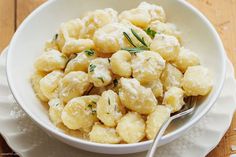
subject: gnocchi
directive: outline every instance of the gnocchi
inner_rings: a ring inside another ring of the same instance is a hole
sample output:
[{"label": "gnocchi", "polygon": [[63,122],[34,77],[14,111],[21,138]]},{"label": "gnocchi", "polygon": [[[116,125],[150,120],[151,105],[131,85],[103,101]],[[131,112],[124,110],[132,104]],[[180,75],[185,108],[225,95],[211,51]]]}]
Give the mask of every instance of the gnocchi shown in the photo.
[{"label": "gnocchi", "polygon": [[40,80],[39,84],[40,86],[40,90],[41,90],[43,95],[45,95],[50,101],[50,99],[58,97],[58,89],[59,83],[63,76],[63,72],[61,71],[54,71],[48,74]]},{"label": "gnocchi", "polygon": [[89,139],[92,141],[99,143],[103,143],[116,144],[120,142],[121,140],[121,139],[114,128],[107,127],[107,126],[96,123],[93,127],[91,132],[89,134]]},{"label": "gnocchi", "polygon": [[125,110],[123,106],[122,106],[119,98],[117,94],[111,90],[107,90],[109,91],[104,91],[101,96],[101,97],[97,103],[97,117],[107,126],[111,127],[115,127],[117,123],[117,122],[122,116],[125,112]]},{"label": "gnocchi", "polygon": [[89,65],[88,69],[89,81],[93,83],[95,87],[102,87],[107,85],[112,82],[112,78],[110,70],[110,65],[108,59],[102,58],[97,58],[93,60],[92,60]]},{"label": "gnocchi", "polygon": [[179,69],[183,72],[185,72],[186,71],[188,67],[193,66],[199,65],[200,64],[200,60],[198,56],[196,55],[198,54],[196,54],[190,50],[183,47],[181,47],[178,57],[175,59],[174,63],[178,69]]},{"label": "gnocchi", "polygon": [[50,72],[54,70],[61,70],[65,68],[68,58],[64,55],[58,51],[56,50],[51,50],[49,51],[44,53],[40,56],[37,59],[34,65],[35,65],[35,68],[39,71]]},{"label": "gnocchi", "polygon": [[145,51],[138,53],[132,60],[132,72],[133,70],[132,76],[142,83],[145,83],[153,81],[158,79],[160,76],[162,72],[162,71],[165,67],[165,60],[157,53],[150,51]]},{"label": "gnocchi", "polygon": [[124,11],[121,13],[120,12],[119,18],[120,20],[124,20],[124,19],[129,21],[136,26],[143,28],[146,28],[150,22],[151,21],[151,17],[149,13],[149,12],[144,9],[139,8],[135,8],[135,9]]},{"label": "gnocchi", "polygon": [[73,98],[80,96],[82,96],[87,89],[88,89],[90,84],[89,82],[89,78],[87,73],[80,71],[74,71],[65,75],[60,82],[59,89],[59,96],[62,101],[66,103],[67,102]]},{"label": "gnocchi", "polygon": [[179,70],[174,66],[168,63],[165,68],[161,76],[161,80],[163,84],[165,90],[167,90],[171,87],[175,86],[177,87],[181,87],[181,82],[183,78],[183,75],[181,71]]},{"label": "gnocchi", "polygon": [[147,138],[151,140],[154,139],[157,133],[161,127],[170,117],[171,111],[168,107],[161,105],[157,105],[155,111],[148,115],[146,123],[146,131],[145,129],[147,137]]},{"label": "gnocchi", "polygon": [[65,133],[75,137],[94,142],[108,144],[126,144],[139,142],[153,139],[165,121],[173,114],[181,110],[184,106],[186,98],[193,96],[204,96],[208,94],[213,87],[213,81],[209,71],[200,64],[200,59],[197,54],[187,48],[181,41],[181,34],[176,25],[167,21],[164,9],[160,6],[142,1],[136,8],[126,10],[119,13],[115,10],[111,8],[100,9],[88,12],[84,16],[75,18],[61,24],[55,35],[44,44],[44,52],[36,59],[34,64],[35,70],[31,77],[31,83],[35,94],[39,99],[43,103],[48,105],[48,116],[50,121]]},{"label": "gnocchi", "polygon": [[78,129],[85,132],[90,132],[94,123],[98,120],[96,116],[96,102],[98,101],[99,97],[100,96],[92,95],[90,96],[84,96],[75,98],[69,101],[64,108],[61,114],[61,118],[64,125],[66,125],[69,129],[76,130]]},{"label": "gnocchi", "polygon": [[130,77],[132,73],[131,64],[131,55],[128,51],[120,50],[113,54],[111,58],[110,59],[111,69],[113,73],[122,77]]},{"label": "gnocchi", "polygon": [[156,104],[157,106],[157,101],[151,89],[149,88],[145,88],[144,86],[140,85],[140,82],[135,79],[133,79],[121,78],[121,87],[119,91],[119,96],[122,104],[129,109],[137,112],[141,114],[148,114],[154,111]]},{"label": "gnocchi", "polygon": [[166,91],[164,95],[163,104],[170,108],[171,109],[171,113],[177,112],[178,111],[183,107],[184,103],[184,91],[180,88],[176,87],[172,87],[170,88]]},{"label": "gnocchi", "polygon": [[56,125],[57,125],[62,122],[61,115],[62,112],[64,108],[64,106],[60,99],[56,98],[51,99],[48,103],[49,105],[49,116],[52,122]]},{"label": "gnocchi", "polygon": [[111,8],[107,8],[103,10],[96,10],[92,12],[87,13],[87,15],[83,17],[83,19],[82,20],[85,26],[83,30],[82,37],[87,38],[92,38],[94,34],[95,31],[100,28],[106,25],[106,24],[113,23],[118,21],[118,15],[117,11],[116,11]]},{"label": "gnocchi", "polygon": [[73,59],[70,60],[67,65],[65,69],[65,73],[68,73],[72,71],[80,71],[87,72],[88,70],[88,68],[90,61],[96,58],[96,52],[92,50],[86,50],[82,52],[77,54],[77,56]]},{"label": "gnocchi", "polygon": [[180,44],[176,37],[168,35],[162,34],[156,34],[154,39],[151,44],[150,47],[151,50],[157,52],[167,61],[174,61],[176,57],[177,58],[179,54]]},{"label": "gnocchi", "polygon": [[32,87],[37,97],[43,102],[47,102],[48,100],[48,99],[42,92],[40,88],[40,84],[39,83],[40,81],[46,74],[42,72],[37,72],[33,74],[31,78],[31,81]]},{"label": "gnocchi", "polygon": [[182,86],[185,91],[186,95],[191,96],[196,96],[201,95],[203,96],[208,94],[212,88],[213,84],[213,79],[212,81],[211,75],[208,70],[204,67],[199,65],[200,66],[194,66],[188,67],[188,68],[184,75],[182,83]]},{"label": "gnocchi", "polygon": [[135,112],[130,112],[128,113],[120,119],[118,123],[116,128],[117,132],[122,139],[123,140],[128,143],[136,143],[142,140],[145,136],[145,122],[139,114]]},{"label": "gnocchi", "polygon": [[154,31],[160,34],[164,34],[172,36],[175,36],[180,42],[181,40],[181,36],[180,38],[181,33],[177,30],[176,25],[175,25],[171,23],[167,23],[161,22],[157,20],[158,21],[155,21],[151,22],[149,26],[147,27]]}]

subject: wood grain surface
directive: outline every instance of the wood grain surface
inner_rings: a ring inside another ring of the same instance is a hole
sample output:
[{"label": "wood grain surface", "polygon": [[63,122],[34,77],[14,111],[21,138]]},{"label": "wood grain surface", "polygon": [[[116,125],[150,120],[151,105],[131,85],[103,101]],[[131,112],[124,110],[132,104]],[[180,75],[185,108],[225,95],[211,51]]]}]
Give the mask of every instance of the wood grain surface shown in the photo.
[{"label": "wood grain surface", "polygon": [[[224,44],[227,54],[232,62],[236,69],[236,0],[188,0],[188,1],[206,15],[209,19],[214,25],[218,31]],[[2,51],[8,44],[14,32],[27,15],[38,6],[47,0],[0,0],[0,51]],[[236,116],[234,116],[231,126],[219,144],[207,157],[228,157],[232,154],[236,153],[236,151],[231,150],[231,146],[236,144],[236,130],[235,132],[236,124]],[[2,137],[0,137],[0,157],[13,157],[17,156],[8,146]],[[0,126],[1,127],[5,126]]]}]

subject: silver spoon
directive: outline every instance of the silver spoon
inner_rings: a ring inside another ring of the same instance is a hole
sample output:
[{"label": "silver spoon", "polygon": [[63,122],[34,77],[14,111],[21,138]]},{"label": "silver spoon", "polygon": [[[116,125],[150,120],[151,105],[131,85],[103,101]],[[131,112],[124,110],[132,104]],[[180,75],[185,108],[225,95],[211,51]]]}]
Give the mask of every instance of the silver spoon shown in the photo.
[{"label": "silver spoon", "polygon": [[175,119],[182,117],[191,113],[195,110],[196,102],[197,102],[197,98],[195,97],[190,97],[187,101],[187,103],[186,103],[184,108],[175,114],[171,116],[168,120],[165,121],[157,133],[150,148],[147,153],[146,157],[153,157],[155,154],[156,149],[158,145],[158,143],[160,140],[165,131],[171,122]]}]

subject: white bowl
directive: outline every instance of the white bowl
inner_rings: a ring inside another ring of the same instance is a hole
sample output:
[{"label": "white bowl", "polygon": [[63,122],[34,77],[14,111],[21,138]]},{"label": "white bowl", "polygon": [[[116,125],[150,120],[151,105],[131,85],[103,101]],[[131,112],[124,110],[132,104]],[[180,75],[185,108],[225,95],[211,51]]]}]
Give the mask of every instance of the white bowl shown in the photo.
[{"label": "white bowl", "polygon": [[[52,0],[45,3],[33,12],[21,25],[15,34],[12,40],[8,51],[7,62],[7,75],[10,87],[15,98],[27,114],[44,130],[51,135],[64,142],[72,146],[86,150],[100,153],[119,154],[132,153],[147,150],[151,143],[151,141],[147,141],[134,144],[121,144],[117,145],[111,144],[100,144],[79,139],[65,134],[55,127],[50,121],[46,110],[45,109],[36,97],[32,89],[29,79],[34,70],[33,64],[37,56],[39,56],[42,52],[43,46],[45,41],[53,36],[61,23],[74,18],[78,17],[87,11],[109,7],[113,8],[119,11],[136,7],[142,0],[134,0],[130,1],[124,0],[71,0],[67,1],[63,0]],[[148,2],[159,4],[163,6],[167,14],[168,21],[175,23],[183,33],[183,43],[185,47],[189,48],[198,53],[204,66],[208,67],[214,76],[215,82],[213,90],[207,97],[200,101],[196,112],[192,115],[174,122],[169,129],[169,133],[162,137],[160,144],[161,145],[168,143],[179,137],[184,133],[209,111],[219,95],[224,81],[226,65],[225,60],[225,52],[221,41],[217,33],[214,28],[206,18],[197,10],[185,1],[181,0],[149,0]]]}]

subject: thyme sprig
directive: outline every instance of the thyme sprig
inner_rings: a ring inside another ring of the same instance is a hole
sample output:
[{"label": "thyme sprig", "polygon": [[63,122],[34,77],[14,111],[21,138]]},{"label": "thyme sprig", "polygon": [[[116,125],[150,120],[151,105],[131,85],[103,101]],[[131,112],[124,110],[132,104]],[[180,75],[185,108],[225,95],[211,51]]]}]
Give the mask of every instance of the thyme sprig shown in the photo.
[{"label": "thyme sprig", "polygon": [[139,36],[132,28],[131,31],[134,36],[142,45],[143,46],[138,46],[134,44],[129,35],[125,32],[123,32],[123,33],[125,37],[133,47],[134,48],[122,48],[122,50],[125,50],[131,53],[132,54],[137,55],[135,54],[145,50],[150,50],[150,49],[145,41],[145,39],[144,38]]}]

